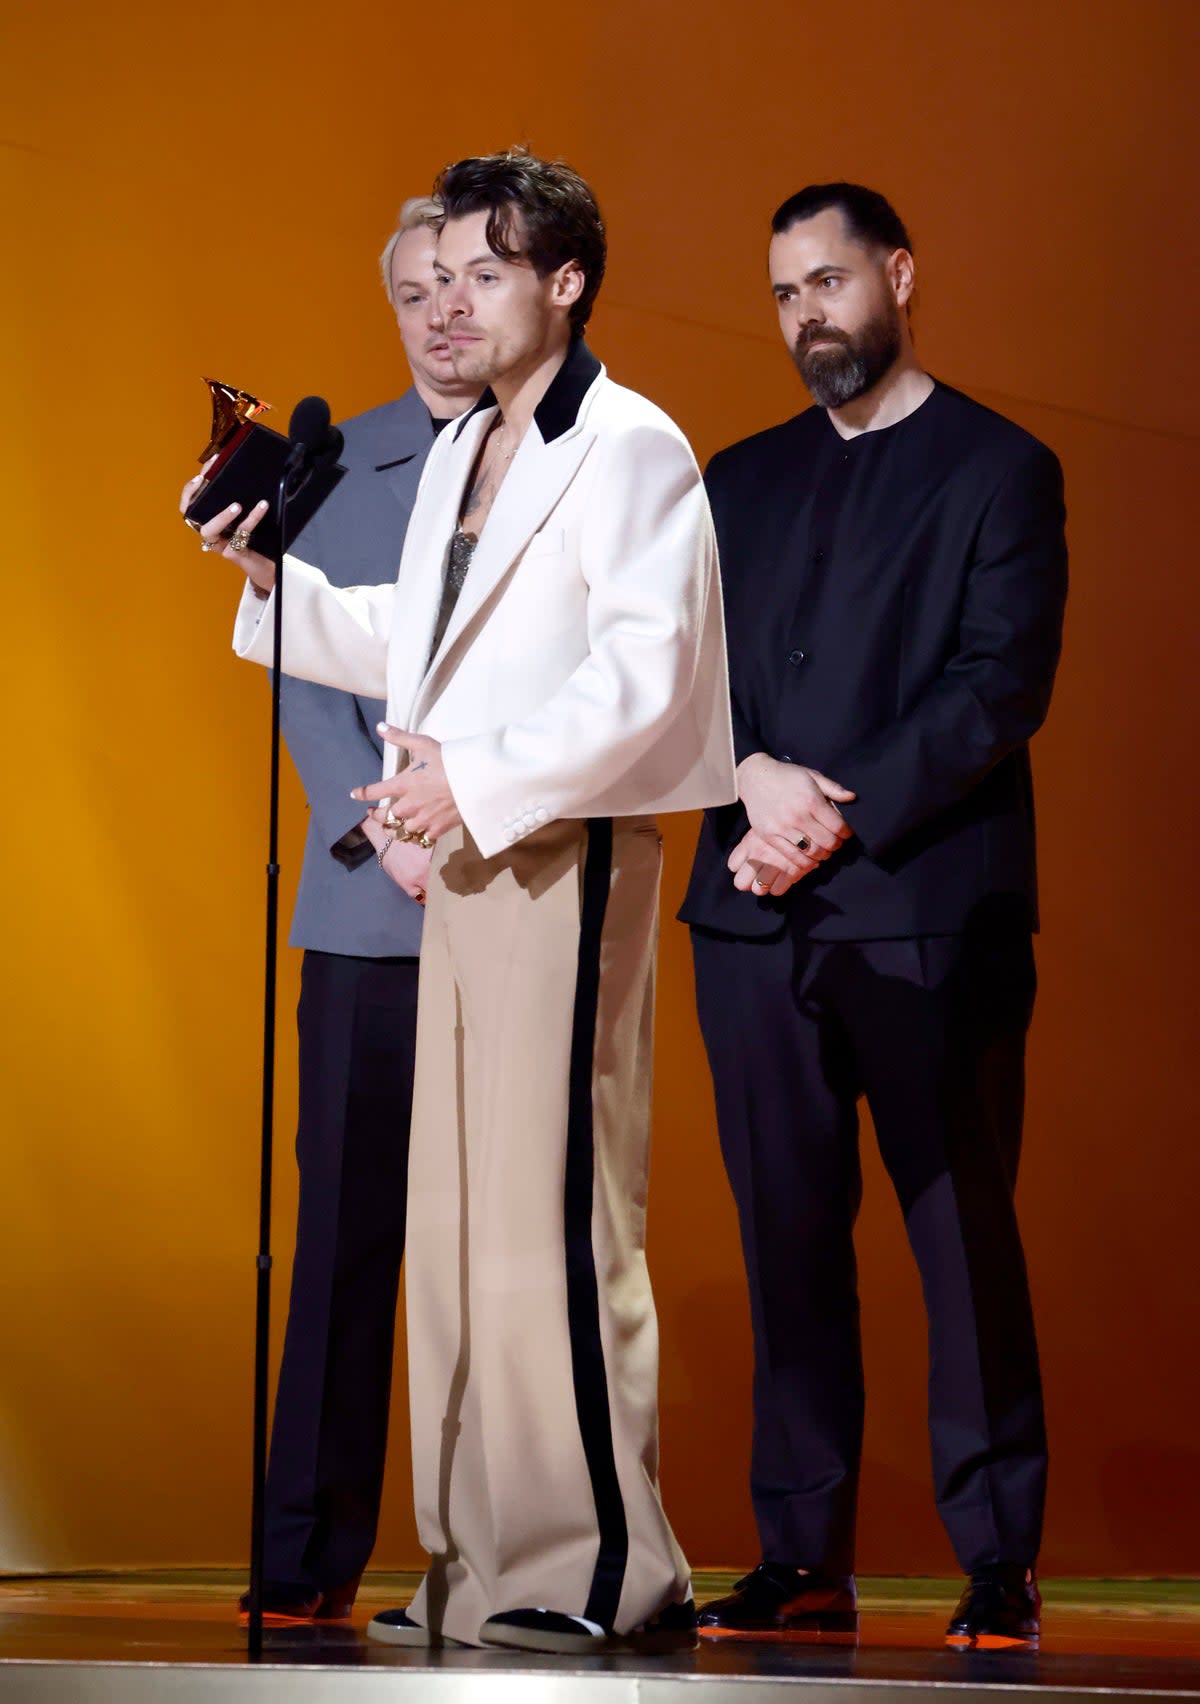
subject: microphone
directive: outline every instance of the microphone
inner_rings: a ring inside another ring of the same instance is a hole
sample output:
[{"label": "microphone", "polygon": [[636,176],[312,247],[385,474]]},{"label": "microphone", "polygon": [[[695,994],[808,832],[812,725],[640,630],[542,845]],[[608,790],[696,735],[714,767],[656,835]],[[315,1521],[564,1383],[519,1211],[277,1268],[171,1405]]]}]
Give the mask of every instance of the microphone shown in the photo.
[{"label": "microphone", "polygon": [[289,450],[285,466],[289,473],[308,467],[324,467],[335,463],[344,446],[343,434],[331,424],[329,404],[320,396],[307,396],[298,402],[292,412],[289,424]]}]

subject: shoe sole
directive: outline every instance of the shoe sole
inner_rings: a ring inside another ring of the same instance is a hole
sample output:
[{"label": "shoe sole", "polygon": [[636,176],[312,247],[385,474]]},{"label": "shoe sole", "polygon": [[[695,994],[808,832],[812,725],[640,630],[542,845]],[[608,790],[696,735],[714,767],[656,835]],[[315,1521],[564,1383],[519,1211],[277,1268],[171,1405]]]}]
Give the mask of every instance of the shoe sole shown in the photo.
[{"label": "shoe sole", "polygon": [[[321,1603],[309,1614],[293,1614],[283,1611],[264,1609],[262,1616],[264,1625],[306,1625],[316,1623],[345,1621],[350,1619],[353,1609],[353,1599],[348,1602],[340,1600],[330,1604]],[[249,1609],[238,1609],[237,1614],[241,1625],[249,1625]]]},{"label": "shoe sole", "polygon": [[797,1644],[858,1646],[860,1634],[853,1630],[737,1630],[701,1628],[698,1635],[702,1640],[770,1644]]},{"label": "shoe sole", "polygon": [[958,1649],[973,1649],[992,1650],[1030,1648],[1038,1646],[1040,1635],[1007,1636],[985,1635],[946,1635],[945,1642],[947,1646]]},{"label": "shoe sole", "polygon": [[443,1635],[433,1635],[424,1627],[397,1627],[376,1623],[373,1619],[366,1627],[367,1637],[376,1642],[409,1649],[465,1649],[464,1643]]},{"label": "shoe sole", "polygon": [[785,1627],[742,1628],[701,1624],[698,1629],[699,1637],[706,1639],[722,1639],[747,1642],[820,1642],[824,1643],[857,1642],[859,1627],[859,1618],[856,1612],[837,1612],[813,1618],[811,1622]]},{"label": "shoe sole", "polygon": [[582,1634],[539,1632],[532,1629],[513,1628],[493,1633],[480,1633],[484,1646],[559,1655],[660,1655],[695,1649],[698,1643],[696,1631],[618,1635],[597,1638]]},{"label": "shoe sole", "polygon": [[[351,1609],[347,1608],[334,1614],[326,1612],[315,1612],[309,1615],[290,1615],[282,1612],[264,1611],[262,1617],[263,1624],[273,1626],[295,1626],[348,1621],[351,1615]],[[238,1616],[239,1621],[244,1627],[249,1624],[250,1617],[248,1611],[239,1611]]]}]

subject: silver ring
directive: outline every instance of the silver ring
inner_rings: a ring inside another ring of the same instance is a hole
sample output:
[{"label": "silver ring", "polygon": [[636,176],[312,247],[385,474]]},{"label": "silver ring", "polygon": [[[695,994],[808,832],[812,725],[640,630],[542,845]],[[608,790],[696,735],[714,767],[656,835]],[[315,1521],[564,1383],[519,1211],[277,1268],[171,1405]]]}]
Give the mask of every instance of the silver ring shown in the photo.
[{"label": "silver ring", "polygon": [[807,852],[811,846],[811,840],[806,835],[801,834],[796,842],[797,849],[803,852]]}]

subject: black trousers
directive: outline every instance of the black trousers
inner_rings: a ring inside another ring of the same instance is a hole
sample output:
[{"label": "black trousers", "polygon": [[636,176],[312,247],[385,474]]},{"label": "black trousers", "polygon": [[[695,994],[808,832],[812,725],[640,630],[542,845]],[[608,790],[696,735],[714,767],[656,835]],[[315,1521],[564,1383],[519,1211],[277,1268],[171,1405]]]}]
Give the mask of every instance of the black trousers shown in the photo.
[{"label": "black trousers", "polygon": [[814,942],[790,933],[775,941],[739,940],[692,930],[699,1014],[714,1081],[722,1151],[739,1211],[755,1341],[752,1495],[765,1560],[840,1573],[852,1572],[864,1402],[853,1228],[861,1198],[857,1101],[865,1093],[921,1276],[929,1330],[929,1419],[936,1504],[964,1571],[992,1562],[1033,1563],[1039,1549],[1046,1473],[1046,1446],[1034,1324],[1013,1198],[1021,1139],[1025,1041],[1035,990],[1032,942],[1022,929],[863,942]]},{"label": "black trousers", "polygon": [[296,1148],[300,1174],[297,1238],[284,1347],[274,1411],[266,1487],[265,1576],[270,1580],[331,1588],[358,1578],[375,1541],[385,1458],[398,1282],[404,1243],[408,1152],[414,1056],[418,961],[414,958],[366,959],[307,951],[304,955],[299,1009],[299,1123]]}]

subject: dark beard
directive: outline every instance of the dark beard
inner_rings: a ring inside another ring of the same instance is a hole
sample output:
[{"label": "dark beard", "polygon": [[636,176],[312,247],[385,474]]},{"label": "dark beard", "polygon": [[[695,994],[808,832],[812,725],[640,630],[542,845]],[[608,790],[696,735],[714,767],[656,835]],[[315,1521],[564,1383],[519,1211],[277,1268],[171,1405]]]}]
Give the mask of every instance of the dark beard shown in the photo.
[{"label": "dark beard", "polygon": [[[873,388],[898,359],[902,348],[898,316],[893,306],[872,319],[854,336],[831,327],[810,326],[801,330],[792,351],[793,359],[802,378],[817,405],[829,409],[842,407]],[[809,346],[813,340],[829,340],[836,346],[813,351]]]}]

